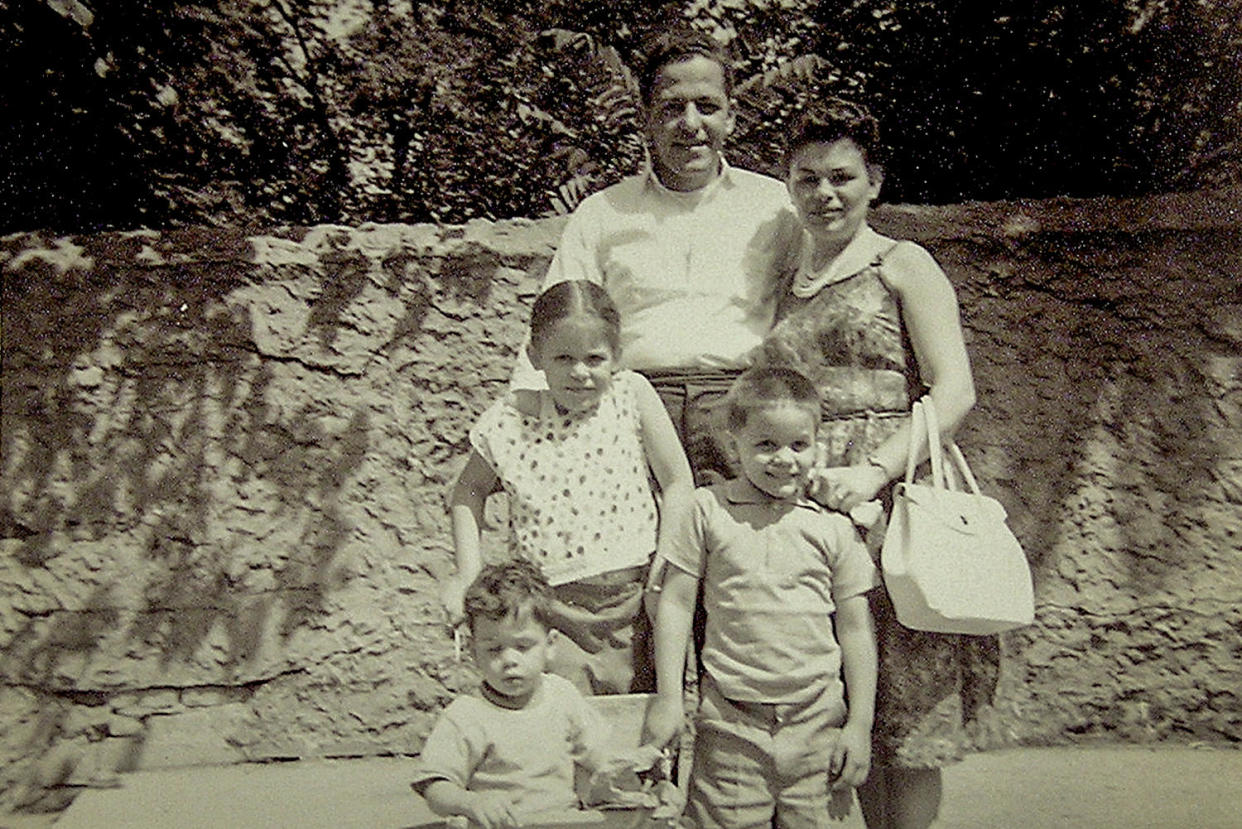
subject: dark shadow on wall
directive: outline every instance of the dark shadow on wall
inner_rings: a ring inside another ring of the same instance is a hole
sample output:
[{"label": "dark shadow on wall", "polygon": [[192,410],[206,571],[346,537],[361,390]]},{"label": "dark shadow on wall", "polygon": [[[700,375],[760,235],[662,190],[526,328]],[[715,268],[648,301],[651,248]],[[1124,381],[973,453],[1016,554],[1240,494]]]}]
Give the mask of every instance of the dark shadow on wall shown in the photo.
[{"label": "dark shadow on wall", "polygon": [[957,263],[988,262],[990,268],[960,281],[964,319],[974,338],[980,405],[969,438],[997,450],[1002,461],[990,465],[1037,572],[1058,565],[1047,557],[1063,536],[1069,511],[1116,528],[1116,540],[1108,544],[1126,574],[1126,585],[1140,594],[1160,593],[1168,578],[1204,552],[1186,544],[1184,531],[1201,522],[1204,507],[1223,499],[1214,462],[1237,452],[1229,439],[1241,425],[1224,417],[1218,403],[1224,391],[1211,376],[1208,364],[1214,354],[1235,360],[1242,356],[1242,339],[1209,331],[1207,315],[1222,308],[1242,309],[1242,287],[1237,280],[1237,234],[1212,237],[1166,232],[1133,235],[1049,234],[1003,251],[975,244],[949,254]]},{"label": "dark shadow on wall", "polygon": [[1227,679],[1239,616],[1221,576],[1232,572],[1241,524],[1242,487],[1230,488],[1229,468],[1242,469],[1242,237],[1236,231],[1042,232],[1008,240],[1002,236],[928,240],[958,288],[980,399],[960,439],[985,489],[1002,501],[1031,561],[1036,585],[1037,625],[1005,636],[1006,682],[994,748],[1012,741],[1009,731],[1062,742],[1070,733],[1139,743],[1160,739],[1240,739]]},{"label": "dark shadow on wall", "polygon": [[[536,283],[547,255],[497,252],[445,230],[451,244],[429,245],[416,233],[361,241],[394,246],[379,263],[360,252],[358,233],[316,227],[258,245],[236,230],[187,229],[163,234],[113,234],[49,241],[15,236],[0,243],[3,283],[0,537],[13,564],[0,577],[14,582],[0,645],[0,685],[39,697],[39,721],[24,752],[31,759],[68,734],[66,722],[85,694],[98,706],[119,691],[210,685],[248,691],[279,673],[311,669],[290,664],[279,645],[341,609],[333,598],[353,564],[340,555],[359,533],[354,518],[375,495],[371,473],[380,468],[409,497],[418,528],[439,512],[441,480],[460,450],[466,427],[502,381],[525,319],[523,285]],[[0,790],[14,772],[0,756]]]},{"label": "dark shadow on wall", "polygon": [[[125,671],[86,679],[88,660],[145,661],[162,669],[203,659],[205,645],[215,661],[213,683],[251,682],[273,668],[254,664],[266,639],[285,638],[327,612],[329,595],[339,583],[338,557],[353,528],[342,503],[349,482],[369,451],[373,417],[364,405],[351,410],[308,392],[288,393],[301,375],[321,381],[312,389],[343,387],[355,378],[256,347],[251,310],[227,299],[230,293],[272,277],[260,271],[247,238],[236,232],[185,231],[161,237],[115,234],[73,240],[92,263],[65,266],[63,257],[28,253],[38,240],[19,240],[3,266],[3,427],[0,431],[5,496],[0,504],[0,533],[18,566],[11,614],[0,649],[0,682],[53,696],[79,692],[83,681],[113,692],[126,689]],[[368,277],[364,257],[340,249],[326,258],[322,291],[311,304],[307,330],[323,346],[331,346],[346,308]],[[396,337],[415,337],[434,291],[426,286],[406,293]],[[415,266],[411,260],[393,257],[394,284]],[[144,258],[175,259],[191,257],[189,265],[144,264]]]}]

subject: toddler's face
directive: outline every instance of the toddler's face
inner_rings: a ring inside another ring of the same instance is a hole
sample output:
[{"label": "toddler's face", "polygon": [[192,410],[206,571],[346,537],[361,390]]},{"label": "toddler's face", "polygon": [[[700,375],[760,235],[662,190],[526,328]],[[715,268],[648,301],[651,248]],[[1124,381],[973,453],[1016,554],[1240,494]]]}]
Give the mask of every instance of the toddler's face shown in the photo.
[{"label": "toddler's face", "polygon": [[794,403],[783,402],[751,412],[743,426],[732,433],[743,475],[759,491],[776,500],[792,500],[802,496],[815,458],[815,440],[819,414]]},{"label": "toddler's face", "polygon": [[561,412],[569,414],[583,413],[594,409],[609,387],[617,365],[605,322],[594,317],[576,316],[560,320],[551,326],[536,343],[532,343],[529,353],[533,367],[544,371],[552,397]]},{"label": "toddler's face", "polygon": [[475,661],[486,683],[494,692],[512,702],[515,708],[525,704],[538,687],[549,656],[550,633],[528,608],[523,609],[502,619],[477,618],[473,626],[473,650]]}]

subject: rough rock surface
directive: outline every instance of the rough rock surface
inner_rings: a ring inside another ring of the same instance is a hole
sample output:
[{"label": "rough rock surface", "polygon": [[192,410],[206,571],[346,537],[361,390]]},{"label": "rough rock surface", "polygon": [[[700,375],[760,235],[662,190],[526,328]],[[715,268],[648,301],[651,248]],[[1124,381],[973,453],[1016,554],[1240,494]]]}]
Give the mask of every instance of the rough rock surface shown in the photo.
[{"label": "rough rock surface", "polygon": [[[53,807],[81,786],[107,785],[119,770],[269,759],[413,753],[441,705],[467,680],[439,615],[434,584],[451,560],[442,493],[463,460],[467,427],[502,386],[561,223],[551,219],[449,227],[378,225],[284,229],[257,236],[233,230],[114,233],[64,239],[24,233],[0,239],[3,286],[3,411],[0,521],[0,807]],[[1083,740],[1242,743],[1242,214],[1242,193],[880,209],[877,225],[930,247],[958,286],[981,402],[960,438],[984,487],[1002,500],[1031,559],[1037,584],[1038,624],[1005,636],[1003,670],[978,735],[981,747]]]}]

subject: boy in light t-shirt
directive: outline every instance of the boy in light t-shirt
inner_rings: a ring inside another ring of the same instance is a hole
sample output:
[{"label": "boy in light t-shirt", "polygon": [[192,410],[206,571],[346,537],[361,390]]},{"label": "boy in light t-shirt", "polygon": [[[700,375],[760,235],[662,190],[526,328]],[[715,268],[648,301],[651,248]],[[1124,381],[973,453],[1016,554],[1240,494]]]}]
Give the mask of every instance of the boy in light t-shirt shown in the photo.
[{"label": "boy in light t-shirt", "polygon": [[461,695],[446,708],[424,744],[413,786],[438,816],[465,815],[473,826],[495,829],[527,823],[532,815],[576,809],[580,805],[574,789],[575,764],[593,771],[610,759],[605,744],[609,729],[569,681],[544,672],[553,636],[548,621],[549,586],[535,565],[523,559],[485,567],[465,594],[464,609],[472,640],[472,653],[483,679],[479,695]]},{"label": "boy in light t-shirt", "polygon": [[804,493],[814,457],[821,406],[814,385],[803,374],[788,368],[754,368],[742,373],[725,398],[727,425],[743,476],[696,490],[692,523],[680,542],[670,545],[669,564],[654,628],[658,693],[644,726],[650,743],[663,746],[681,728],[683,673],[691,618],[700,581],[707,619],[688,813],[696,826],[827,826],[830,819],[829,804],[862,782],[868,773],[876,678],[876,645],[866,593],[879,583],[875,567],[849,519],[808,499]]}]

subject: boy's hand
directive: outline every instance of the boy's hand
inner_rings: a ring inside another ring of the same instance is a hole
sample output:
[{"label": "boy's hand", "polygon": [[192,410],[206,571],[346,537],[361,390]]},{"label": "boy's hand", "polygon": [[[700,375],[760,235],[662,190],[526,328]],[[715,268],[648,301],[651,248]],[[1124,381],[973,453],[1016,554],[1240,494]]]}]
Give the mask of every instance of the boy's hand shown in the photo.
[{"label": "boy's hand", "polygon": [[832,790],[858,787],[864,782],[870,770],[871,754],[871,736],[869,730],[847,724],[841,731],[837,744],[833,750],[829,772]]},{"label": "boy's hand", "polygon": [[662,748],[673,740],[683,727],[684,713],[682,699],[678,696],[657,694],[648,707],[642,728],[642,744]]},{"label": "boy's hand", "polygon": [[511,811],[508,798],[499,792],[470,793],[469,799],[465,805],[465,815],[470,821],[472,826],[476,825],[485,829],[516,829],[519,825]]}]

